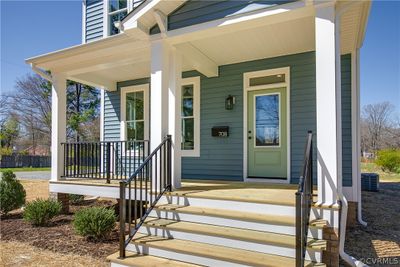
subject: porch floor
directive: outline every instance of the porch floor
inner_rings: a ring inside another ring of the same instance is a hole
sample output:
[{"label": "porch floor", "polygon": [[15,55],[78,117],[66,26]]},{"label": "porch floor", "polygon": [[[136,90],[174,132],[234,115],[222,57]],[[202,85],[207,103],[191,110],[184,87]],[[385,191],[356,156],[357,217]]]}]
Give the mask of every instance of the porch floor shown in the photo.
[{"label": "porch floor", "polygon": [[[297,189],[297,184],[284,184],[240,182],[208,180],[190,180],[184,179],[182,182],[182,187],[166,194],[198,198],[202,198],[224,200],[229,200],[246,202],[275,204],[291,206],[295,204],[295,193]],[[49,183],[56,184],[69,184],[90,186],[91,185],[109,187],[119,187],[119,180],[112,180],[108,185],[104,179],[93,179],[69,178],[54,182],[53,180]]]}]

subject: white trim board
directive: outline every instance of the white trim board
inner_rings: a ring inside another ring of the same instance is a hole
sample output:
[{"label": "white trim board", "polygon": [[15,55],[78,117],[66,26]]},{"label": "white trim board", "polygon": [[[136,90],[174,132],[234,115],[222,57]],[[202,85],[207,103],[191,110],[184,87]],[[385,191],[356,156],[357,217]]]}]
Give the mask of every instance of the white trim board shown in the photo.
[{"label": "white trim board", "polygon": [[[290,67],[282,67],[284,68],[279,68],[264,70],[259,71],[247,72],[243,74],[243,86],[244,84],[243,93],[243,179],[245,182],[286,183],[290,183],[291,173],[291,131],[290,124],[291,120],[290,111]],[[278,88],[286,88],[287,114],[287,126],[286,124],[287,132],[287,176],[286,180],[280,179],[272,179],[252,178],[248,178],[248,141],[247,143],[248,131],[248,91],[258,90]],[[278,74],[285,74],[285,82],[265,85],[254,86],[250,86],[250,78],[258,77],[263,76],[275,75]]]},{"label": "white trim board", "polygon": [[139,85],[122,87],[120,89],[120,104],[121,102],[120,109],[121,118],[120,123],[120,139],[121,141],[125,141],[127,137],[126,128],[126,94],[132,92],[136,92],[143,91],[144,97],[144,138],[145,140],[149,140],[149,126],[150,122],[149,109],[149,84],[143,84]]},{"label": "white trim board", "polygon": [[[201,95],[201,91],[200,76],[195,77],[183,78],[181,81],[181,87],[192,84],[193,86],[193,99],[194,101],[193,106],[194,128],[194,150],[185,150],[181,149],[181,157],[200,157],[200,107]],[[182,103],[182,92],[178,100]],[[181,134],[182,136],[182,131]]]}]

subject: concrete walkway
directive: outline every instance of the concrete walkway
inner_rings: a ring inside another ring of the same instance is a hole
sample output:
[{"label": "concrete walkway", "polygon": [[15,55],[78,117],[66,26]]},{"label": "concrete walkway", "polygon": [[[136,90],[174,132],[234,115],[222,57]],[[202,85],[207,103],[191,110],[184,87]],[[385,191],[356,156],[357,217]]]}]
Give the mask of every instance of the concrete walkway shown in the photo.
[{"label": "concrete walkway", "polygon": [[23,171],[21,172],[15,172],[17,179],[25,179],[42,180],[50,180],[51,174],[51,172],[49,171]]}]

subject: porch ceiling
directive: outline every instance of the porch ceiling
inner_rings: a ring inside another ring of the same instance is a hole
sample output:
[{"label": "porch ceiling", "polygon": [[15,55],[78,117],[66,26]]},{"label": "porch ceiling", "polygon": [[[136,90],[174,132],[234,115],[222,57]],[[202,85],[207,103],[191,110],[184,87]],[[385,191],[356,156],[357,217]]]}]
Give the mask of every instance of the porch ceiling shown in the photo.
[{"label": "porch ceiling", "polygon": [[[210,76],[215,73],[218,66],[259,59],[299,53],[315,50],[315,22],[313,8],[308,6],[294,13],[297,19],[289,12],[260,18],[253,22],[219,25],[190,33],[183,33],[184,29],[169,32],[166,37],[167,41],[182,51],[184,57],[183,66],[183,71],[194,70],[206,70],[203,74]],[[44,70],[48,70],[54,73],[64,73],[68,79],[109,90],[116,90],[116,82],[147,77],[150,75],[151,41],[154,36],[150,38],[144,38],[131,32],[109,37],[26,60],[26,62]],[[366,22],[368,5],[360,4],[351,7],[344,14],[341,21],[341,42],[342,54],[349,53],[360,47],[362,42]],[[201,64],[208,66],[211,74],[207,75],[207,68],[200,68]],[[167,2],[161,1],[168,8],[173,8]]]}]

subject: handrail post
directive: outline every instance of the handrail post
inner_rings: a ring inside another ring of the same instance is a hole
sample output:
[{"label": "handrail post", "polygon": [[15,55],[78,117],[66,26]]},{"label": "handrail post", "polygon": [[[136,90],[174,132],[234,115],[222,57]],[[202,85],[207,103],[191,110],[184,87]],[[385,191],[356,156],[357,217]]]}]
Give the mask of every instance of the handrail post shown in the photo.
[{"label": "handrail post", "polygon": [[125,258],[125,231],[126,211],[126,206],[125,208],[126,202],[126,197],[125,182],[121,180],[120,185],[120,193],[119,214],[119,257],[121,258]]},{"label": "handrail post", "polygon": [[295,195],[296,215],[295,221],[296,233],[296,267],[302,267],[302,240],[301,232],[302,232],[301,203],[301,197],[302,197],[300,192],[296,192]]},{"label": "handrail post", "polygon": [[107,142],[106,155],[106,174],[107,184],[110,184],[110,179],[111,163],[111,150],[110,152],[111,143],[109,142]]},{"label": "handrail post", "polygon": [[167,154],[168,152],[167,159],[167,171],[168,183],[169,191],[172,191],[172,137],[171,135],[167,135],[168,140],[167,143]]}]

